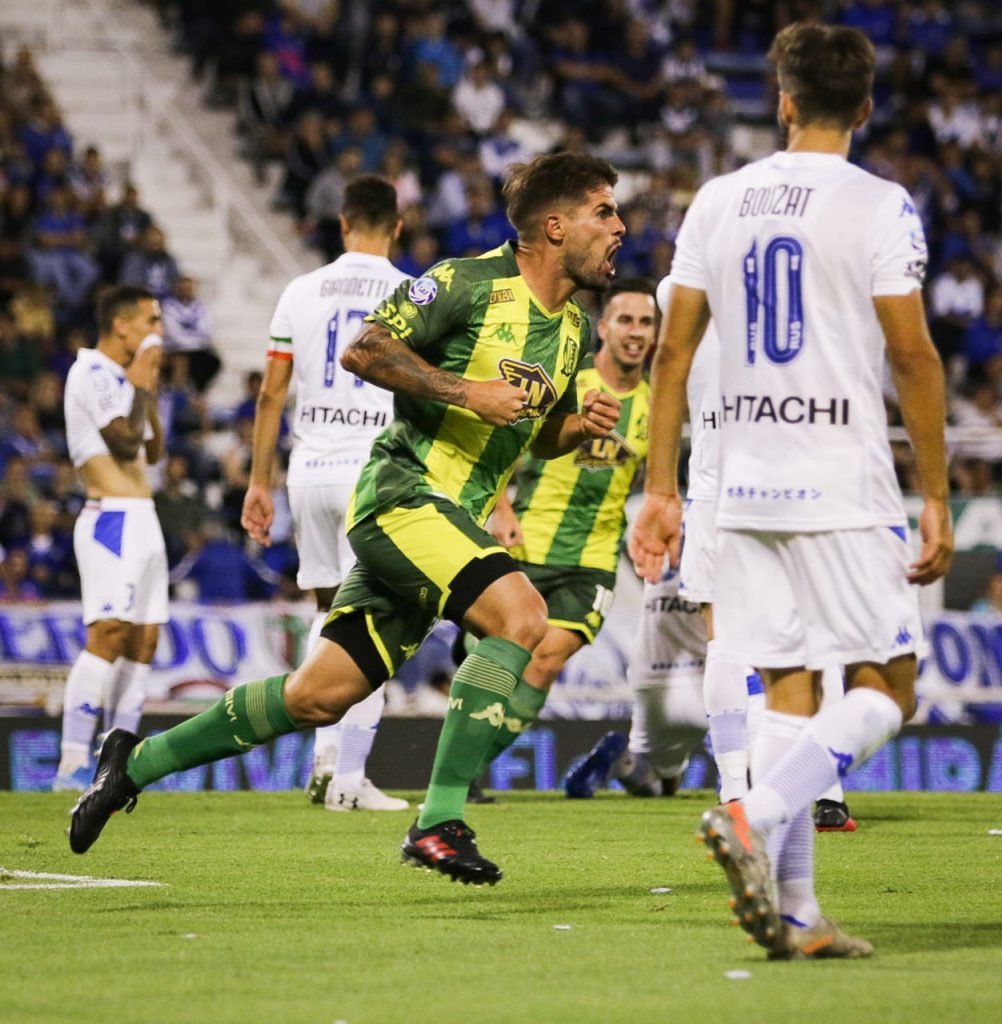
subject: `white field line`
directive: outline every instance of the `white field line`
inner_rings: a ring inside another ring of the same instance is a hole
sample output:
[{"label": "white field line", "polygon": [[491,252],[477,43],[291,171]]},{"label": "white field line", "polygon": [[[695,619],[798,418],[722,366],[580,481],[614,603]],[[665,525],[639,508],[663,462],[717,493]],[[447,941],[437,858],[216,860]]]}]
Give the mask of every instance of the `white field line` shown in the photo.
[{"label": "white field line", "polygon": [[[163,887],[164,883],[152,881],[95,878],[90,876],[81,876],[40,872],[10,870],[0,866],[0,892],[8,890],[43,889],[116,888],[137,887]],[[9,885],[7,879],[24,879],[33,881]]]}]

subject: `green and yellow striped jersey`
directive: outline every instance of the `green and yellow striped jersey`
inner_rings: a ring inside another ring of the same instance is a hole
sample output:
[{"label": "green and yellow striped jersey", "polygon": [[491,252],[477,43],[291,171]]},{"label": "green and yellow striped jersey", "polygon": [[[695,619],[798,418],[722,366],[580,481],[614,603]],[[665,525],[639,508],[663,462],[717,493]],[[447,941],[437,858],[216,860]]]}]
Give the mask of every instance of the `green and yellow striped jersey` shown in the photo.
[{"label": "green and yellow striped jersey", "polygon": [[394,421],[376,440],[349,507],[347,529],[369,516],[425,493],[444,496],[463,506],[480,525],[486,520],[519,457],[529,447],[549,413],[576,411],[575,374],[591,332],[587,314],[571,300],[560,313],[551,314],[536,301],[519,272],[512,242],[478,257],[440,262],[420,279],[405,282],[366,319],[380,324],[433,365],[475,382],[503,377],[529,392],[520,421],[505,427],[490,426],[466,409],[397,393],[394,401]]},{"label": "green and yellow striped jersey", "polygon": [[624,395],[611,390],[593,365],[580,368],[576,383],[579,401],[589,389],[600,389],[615,395],[623,404],[616,428],[608,437],[589,441],[567,455],[553,460],[528,459],[520,475],[513,505],[521,523],[525,547],[512,551],[520,560],[536,564],[583,567],[615,572],[626,521],[625,506],[635,474],[647,453],[650,389],[646,380]]}]

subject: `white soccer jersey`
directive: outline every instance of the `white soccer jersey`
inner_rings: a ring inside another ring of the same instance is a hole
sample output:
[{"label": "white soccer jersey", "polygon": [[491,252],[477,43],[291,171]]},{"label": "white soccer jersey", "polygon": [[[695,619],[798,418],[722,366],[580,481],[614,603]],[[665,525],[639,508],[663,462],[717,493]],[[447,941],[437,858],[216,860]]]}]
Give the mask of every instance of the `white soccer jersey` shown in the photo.
[{"label": "white soccer jersey", "polygon": [[340,367],[339,356],[360,331],[364,318],[407,277],[385,258],[349,251],[332,263],[292,280],[280,297],[271,324],[268,358],[292,360],[296,395],[288,484],[301,486],[322,485],[342,479],[347,471],[357,474],[375,438],[393,419],[393,394],[358,378]]},{"label": "white soccer jersey", "polygon": [[[686,386],[691,432],[686,496],[690,499],[716,501],[718,480],[720,406],[719,375],[719,338],[712,320],[693,358]],[[667,311],[668,295],[673,278],[667,275],[659,284],[657,290],[657,302],[663,316]]]},{"label": "white soccer jersey", "polygon": [[[110,453],[100,431],[116,418],[129,416],[136,390],[127,378],[124,367],[96,349],[81,349],[68,374],[64,390],[64,410],[69,454],[75,467],[80,468],[90,459],[96,456]],[[147,421],[144,432],[146,439],[152,438],[152,429]]]},{"label": "white soccer jersey", "polygon": [[721,357],[719,525],[727,528],[809,532],[902,524],[905,516],[889,447],[881,388],[885,343],[872,302],[874,296],[907,294],[921,286],[926,260],[925,237],[912,200],[902,187],[864,172],[834,154],[780,152],[706,184],[696,196],[680,232],[671,276],[673,283],[705,290],[720,338]]}]

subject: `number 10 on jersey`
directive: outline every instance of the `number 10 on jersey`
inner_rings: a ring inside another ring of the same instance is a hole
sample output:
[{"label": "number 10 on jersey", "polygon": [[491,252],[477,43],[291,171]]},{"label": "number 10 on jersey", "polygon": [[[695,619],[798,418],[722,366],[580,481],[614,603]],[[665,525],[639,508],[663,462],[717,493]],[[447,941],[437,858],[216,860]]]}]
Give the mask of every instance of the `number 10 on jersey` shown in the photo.
[{"label": "number 10 on jersey", "polygon": [[[800,354],[804,340],[802,285],[803,247],[795,237],[780,235],[772,238],[765,244],[760,264],[757,239],[743,258],[744,282],[746,295],[747,343],[746,361],[748,365],[755,365],[760,341],[762,354],[772,363],[778,365],[788,364]],[[785,311],[785,319],[780,323],[780,310]]]}]

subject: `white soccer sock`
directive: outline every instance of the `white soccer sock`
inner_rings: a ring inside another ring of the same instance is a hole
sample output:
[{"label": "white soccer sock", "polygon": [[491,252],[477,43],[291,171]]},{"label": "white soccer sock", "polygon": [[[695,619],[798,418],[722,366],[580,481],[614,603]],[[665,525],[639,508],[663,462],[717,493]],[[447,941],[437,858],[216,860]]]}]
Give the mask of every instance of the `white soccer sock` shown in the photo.
[{"label": "white soccer sock", "polygon": [[64,776],[89,763],[91,746],[97,724],[101,714],[103,699],[109,688],[114,674],[114,664],[86,650],[82,650],[70,670],[65,686],[62,723],[61,755],[58,773]]},{"label": "white soccer sock", "polygon": [[[821,681],[822,694],[821,701],[821,709],[829,707],[842,700],[845,694],[845,690],[843,674],[841,668],[828,668],[823,671]],[[844,789],[841,782],[837,782],[818,797],[818,800],[827,800],[839,803],[845,803]]]},{"label": "white soccer sock", "polygon": [[820,920],[821,914],[814,887],[814,850],[815,828],[809,809],[805,808],[787,825],[774,831],[785,833],[781,846],[775,854],[772,865],[777,884],[780,914],[794,926],[811,927]]},{"label": "white soccer sock", "polygon": [[[805,716],[798,716],[765,709],[751,754],[751,773],[752,787],[742,801],[748,819],[755,827],[768,831],[781,822],[787,820],[787,805],[781,794],[771,787],[764,785],[764,781],[794,747],[810,720]],[[783,834],[768,837],[770,858],[775,864],[775,857],[782,845]]]},{"label": "white soccer sock", "polygon": [[360,787],[365,774],[366,761],[372,748],[385,703],[385,684],[382,684],[365,699],[349,708],[339,723],[333,727],[337,732],[337,753],[335,767],[335,774],[338,787],[350,789]]},{"label": "white soccer sock", "polygon": [[[116,672],[113,687],[113,711],[112,728],[121,728],[133,733],[137,732],[146,695],[147,682],[151,671],[151,665],[133,661],[123,657],[116,660]],[[106,708],[106,714],[111,709]]]},{"label": "white soccer sock", "polygon": [[748,758],[747,717],[748,696],[746,672],[744,668],[721,660],[716,656],[716,642],[710,641],[707,646],[703,683],[703,695],[712,750],[719,777],[721,802],[740,798],[747,792]]},{"label": "white soccer sock", "polygon": [[749,820],[754,827],[767,831],[779,824],[790,820],[853,767],[858,767],[901,728],[902,714],[895,701],[880,692],[867,688],[857,688],[849,692],[841,702],[822,710],[812,718],[793,747],[767,774],[761,784],[756,782],[743,803]]}]

